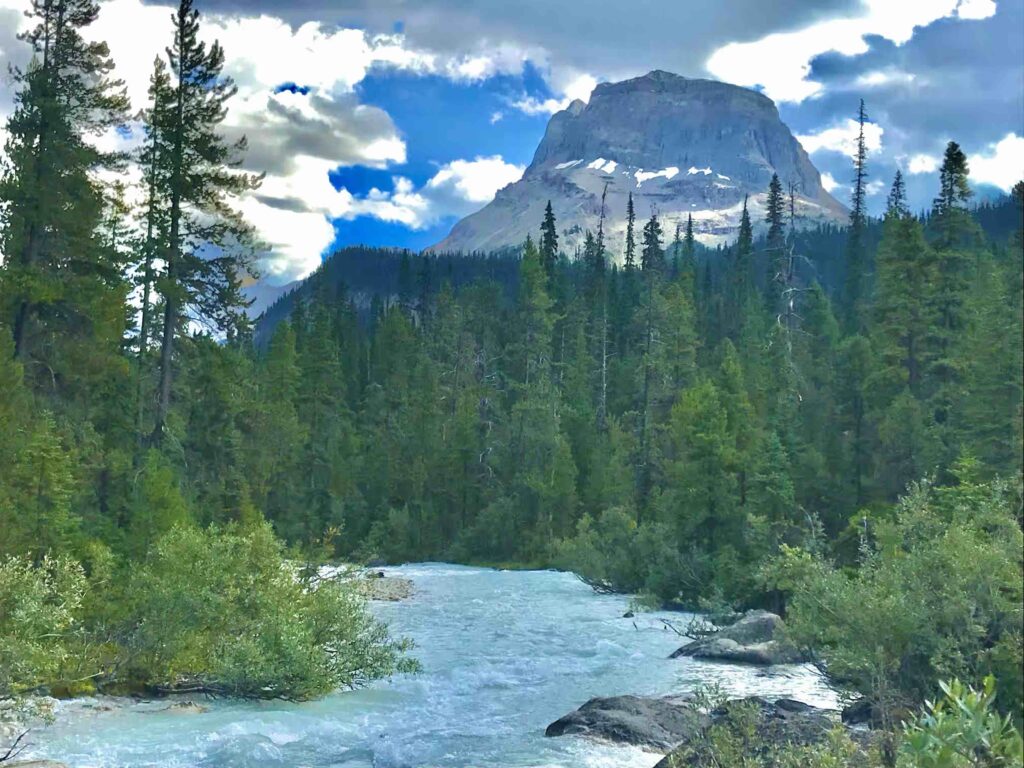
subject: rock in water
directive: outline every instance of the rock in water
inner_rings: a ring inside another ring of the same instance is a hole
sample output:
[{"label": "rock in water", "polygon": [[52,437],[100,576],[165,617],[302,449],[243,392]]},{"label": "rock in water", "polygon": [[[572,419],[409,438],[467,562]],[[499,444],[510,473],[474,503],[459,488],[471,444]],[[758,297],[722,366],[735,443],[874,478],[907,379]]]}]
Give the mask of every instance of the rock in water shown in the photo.
[{"label": "rock in water", "polygon": [[545,732],[545,736],[580,735],[617,743],[626,743],[665,751],[703,729],[709,722],[708,717],[680,699],[670,698],[649,698],[625,695],[616,697],[591,699],[579,708],[549,725]]},{"label": "rock in water", "polygon": [[790,182],[796,183],[798,225],[847,220],[847,210],[823,188],[819,174],[769,98],[755,91],[715,81],[687,78],[661,71],[655,71],[623,82],[598,84],[586,105],[578,100],[551,118],[544,137],[522,179],[500,190],[490,204],[459,222],[435,250],[488,251],[520,246],[529,232],[536,239],[546,203],[550,199],[558,224],[561,249],[570,254],[583,244],[586,229],[596,233],[603,191],[607,183],[605,236],[612,258],[620,260],[624,241],[627,194],[633,192],[638,231],[652,209],[658,210],[668,240],[677,223],[685,227],[687,215],[692,213],[696,237],[707,246],[735,238],[744,197],[750,195],[751,218],[756,227],[763,226],[764,200],[773,171],[787,190]]},{"label": "rock in water", "polygon": [[784,623],[778,615],[762,610],[749,611],[735,623],[704,638],[696,640],[680,648],[672,654],[671,659],[682,656],[763,665],[797,663],[808,660],[786,637]]}]

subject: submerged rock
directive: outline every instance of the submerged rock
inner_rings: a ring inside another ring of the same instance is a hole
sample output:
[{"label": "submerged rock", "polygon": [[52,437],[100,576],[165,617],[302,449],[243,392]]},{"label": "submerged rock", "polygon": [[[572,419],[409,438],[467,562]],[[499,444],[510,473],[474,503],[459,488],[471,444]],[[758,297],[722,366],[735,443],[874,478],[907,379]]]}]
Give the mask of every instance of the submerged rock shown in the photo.
[{"label": "submerged rock", "polygon": [[545,736],[579,735],[612,742],[630,744],[664,751],[699,732],[711,722],[707,716],[679,698],[650,698],[626,695],[606,698],[595,698],[549,725],[545,732]]},{"label": "submerged rock", "polygon": [[671,659],[682,656],[761,665],[768,665],[805,662],[809,659],[785,637],[785,624],[778,615],[762,610],[749,611],[733,624],[709,635],[687,644],[671,654]]},{"label": "submerged rock", "polygon": [[352,580],[357,590],[366,600],[391,601],[399,601],[409,598],[413,592],[413,584],[411,580],[387,575],[381,572],[377,574],[367,574],[367,578]]}]

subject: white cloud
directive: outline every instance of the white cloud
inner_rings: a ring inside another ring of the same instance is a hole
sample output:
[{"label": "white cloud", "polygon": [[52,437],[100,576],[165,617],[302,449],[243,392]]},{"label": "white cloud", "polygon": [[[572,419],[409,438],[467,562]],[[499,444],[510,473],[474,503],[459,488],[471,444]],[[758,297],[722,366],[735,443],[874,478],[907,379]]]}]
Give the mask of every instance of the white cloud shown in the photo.
[{"label": "white cloud", "polygon": [[775,33],[750,42],[732,42],[718,49],[708,58],[705,66],[709,72],[719,79],[745,86],[763,86],[765,94],[776,101],[799,102],[819,94],[824,86],[809,78],[812,60],[820,54],[832,51],[848,56],[863,54],[869,49],[864,36],[879,35],[901,46],[912,37],[915,27],[926,25],[940,19],[957,15],[961,18],[983,18],[996,10],[992,0],[917,0],[911,2],[895,2],[891,0],[864,0],[864,12],[859,16],[821,21],[794,31]]},{"label": "white cloud", "polygon": [[[837,151],[851,157],[856,155],[859,130],[859,124],[857,120],[847,119],[843,122],[816,133],[796,136],[808,153],[814,153],[823,150]],[[881,150],[884,130],[880,125],[866,121],[864,126],[865,144],[869,153],[874,153]]]},{"label": "white cloud", "polygon": [[493,125],[501,121],[504,117],[504,113],[501,111],[493,111],[489,119],[490,124]]},{"label": "white cloud", "polygon": [[491,157],[478,157],[471,161],[457,160],[443,166],[426,184],[426,188],[432,192],[452,191],[460,198],[470,203],[480,204],[489,202],[499,189],[520,179],[525,169],[524,166],[506,163],[499,154]]},{"label": "white cloud", "polygon": [[935,172],[939,167],[939,162],[938,158],[925,154],[917,154],[909,158],[907,169],[908,173],[912,175],[930,173]]},{"label": "white cloud", "polygon": [[996,3],[992,0],[961,0],[957,9],[957,16],[962,19],[977,20],[988,18],[994,15],[996,11]]},{"label": "white cloud", "polygon": [[822,185],[827,192],[832,193],[834,190],[842,188],[842,185],[837,182],[831,174],[827,172],[821,173],[821,179]]},{"label": "white cloud", "polygon": [[901,70],[891,68],[883,70],[875,70],[858,76],[854,82],[854,88],[864,89],[895,85],[909,85],[915,82],[917,79],[915,75]]},{"label": "white cloud", "polygon": [[[200,36],[209,44],[218,39],[225,51],[225,71],[239,86],[223,127],[228,137],[248,136],[247,170],[267,173],[262,187],[239,202],[239,207],[271,250],[261,269],[272,282],[285,282],[305,276],[319,265],[322,252],[334,241],[333,219],[368,215],[418,228],[454,209],[489,201],[497,188],[521,176],[523,168],[504,163],[500,157],[456,161],[442,167],[425,188],[417,191],[408,179],[398,178],[393,191],[355,198],[346,190],[336,191],[327,175],[338,166],[359,164],[382,168],[405,162],[407,146],[389,116],[381,109],[359,104],[353,90],[375,65],[439,75],[458,81],[475,81],[504,72],[520,72],[527,57],[523,49],[508,45],[489,46],[485,54],[439,54],[411,47],[403,35],[374,35],[360,29],[334,28],[314,22],[294,26],[275,16],[203,13]],[[134,0],[104,0],[97,20],[86,32],[92,38],[107,41],[116,65],[115,75],[124,80],[134,110],[144,107],[155,56],[162,56],[172,36],[171,7]],[[29,0],[0,0],[0,66],[27,61],[28,48],[13,37],[33,22],[23,16]],[[127,148],[138,136],[127,140],[114,134],[99,139],[108,148]],[[0,125],[10,110],[10,93],[0,86]],[[309,93],[274,92],[283,83],[296,83]],[[565,95],[577,95],[577,78],[563,84]]]},{"label": "white cloud", "polygon": [[990,145],[985,153],[972,154],[968,158],[970,177],[973,182],[991,184],[1009,192],[1015,183],[1024,178],[1024,138],[1011,132],[998,142]]},{"label": "white cloud", "polygon": [[886,186],[884,182],[880,180],[874,180],[867,183],[864,188],[865,192],[867,196],[874,196],[879,194],[885,190]]},{"label": "white cloud", "polygon": [[[565,109],[575,100],[588,101],[597,81],[593,76],[585,74],[562,78],[556,75],[552,82],[561,94],[561,98],[551,98],[541,101],[533,97],[525,96],[513,103],[514,107],[530,115],[547,114],[552,114]],[[562,84],[559,89],[557,84],[561,79]]]}]

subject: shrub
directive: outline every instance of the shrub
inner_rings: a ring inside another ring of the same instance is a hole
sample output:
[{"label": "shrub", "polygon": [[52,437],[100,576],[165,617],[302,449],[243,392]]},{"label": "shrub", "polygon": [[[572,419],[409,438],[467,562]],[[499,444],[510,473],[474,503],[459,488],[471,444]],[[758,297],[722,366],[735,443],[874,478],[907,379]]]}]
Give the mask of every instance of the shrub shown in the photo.
[{"label": "shrub", "polygon": [[121,636],[123,655],[120,672],[123,682],[139,681],[158,690],[188,690],[254,698],[308,699],[341,688],[355,687],[399,671],[411,671],[415,665],[403,655],[409,644],[388,638],[386,627],[366,613],[363,602],[344,582],[306,578],[283,558],[282,547],[265,522],[245,529],[177,527],[162,537],[133,573],[126,591]]},{"label": "shrub", "polygon": [[70,655],[74,632],[79,628],[79,612],[86,586],[83,570],[78,564],[66,558],[46,558],[38,565],[23,557],[0,558],[0,699],[57,678]]},{"label": "shrub", "polygon": [[865,546],[861,566],[853,575],[789,549],[779,564],[779,581],[793,592],[787,620],[793,639],[819,651],[830,673],[866,694],[883,712],[895,715],[913,708],[934,693],[936,679],[980,679],[992,673],[1005,684],[999,700],[1002,711],[1020,713],[1021,697],[1022,622],[1024,618],[1024,587],[1022,583],[1022,533],[1016,518],[1019,502],[1006,484],[997,481],[983,487],[966,482],[954,488],[936,489],[926,484],[915,487],[899,504],[894,522],[877,524],[873,546]]},{"label": "shrub", "polygon": [[1001,716],[995,709],[996,688],[994,677],[987,676],[980,690],[965,686],[958,680],[940,684],[944,696],[934,703],[928,702],[923,713],[905,727],[899,766],[907,768],[1020,768],[1024,762],[1024,744],[1009,715]]}]

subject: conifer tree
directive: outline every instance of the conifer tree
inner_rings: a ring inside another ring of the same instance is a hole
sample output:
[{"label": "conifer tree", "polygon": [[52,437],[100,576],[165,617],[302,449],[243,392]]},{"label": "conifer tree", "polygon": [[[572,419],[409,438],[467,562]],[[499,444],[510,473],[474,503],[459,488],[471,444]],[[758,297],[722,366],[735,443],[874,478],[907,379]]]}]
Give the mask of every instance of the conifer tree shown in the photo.
[{"label": "conifer tree", "polygon": [[769,249],[782,243],[785,233],[784,221],[785,203],[782,186],[777,173],[773,173],[770,183],[766,203],[766,209],[765,220],[769,227],[767,235]]},{"label": "conifer tree", "polygon": [[765,221],[768,225],[765,278],[766,302],[769,312],[780,317],[784,310],[781,305],[787,267],[787,255],[784,220],[785,204],[782,186],[777,174],[773,174],[767,195]]},{"label": "conifer tree", "polygon": [[97,18],[100,6],[92,0],[33,0],[27,15],[38,23],[21,38],[31,46],[34,57],[26,70],[12,69],[15,90],[15,109],[7,124],[6,167],[0,182],[3,221],[0,250],[5,256],[0,272],[0,301],[14,338],[14,353],[25,365],[29,381],[45,370],[48,382],[73,378],[57,350],[90,349],[97,353],[115,354],[122,338],[124,289],[118,254],[105,247],[100,227],[104,216],[104,192],[94,172],[119,167],[122,158],[99,150],[90,139],[125,122],[128,103],[121,83],[110,78],[113,67],[106,43],[87,41],[83,33]]},{"label": "conifer tree", "polygon": [[744,322],[744,315],[747,310],[752,291],[751,279],[753,248],[753,231],[745,196],[742,210],[738,238],[732,250],[733,257],[729,277],[729,288],[726,300],[727,315],[726,320],[729,336],[736,338]]},{"label": "conifer tree", "polygon": [[863,100],[861,98],[857,118],[859,128],[854,161],[854,179],[847,246],[846,269],[843,296],[843,317],[848,330],[859,330],[862,325],[862,304],[864,300],[867,281],[866,245],[865,238],[867,223],[866,201],[867,155],[865,128],[868,118]]},{"label": "conifer tree", "polygon": [[910,214],[906,201],[905,183],[904,183],[901,171],[897,169],[887,200],[887,207],[886,214],[890,217],[904,217]]},{"label": "conifer tree", "polygon": [[153,298],[155,277],[154,262],[165,253],[168,233],[168,202],[163,196],[169,180],[169,133],[173,94],[170,79],[165,62],[157,56],[150,80],[149,94],[150,104],[142,114],[145,138],[137,160],[144,173],[145,196],[143,203],[141,257],[136,264],[136,278],[142,289],[139,317],[136,397],[137,403],[136,430],[140,440],[144,432],[144,421],[146,417],[146,393],[149,349],[154,311]]},{"label": "conifer tree", "polygon": [[226,104],[237,91],[231,79],[223,75],[224,53],[218,42],[209,47],[199,40],[199,15],[191,0],[182,0],[174,16],[174,42],[168,53],[173,78],[173,103],[168,119],[167,183],[163,193],[169,204],[165,267],[158,284],[164,300],[157,413],[153,436],[157,441],[162,437],[172,398],[175,342],[190,320],[200,322],[214,330],[232,335],[244,324],[244,300],[240,291],[242,276],[253,271],[250,229],[229,204],[229,198],[257,187],[262,178],[236,171],[247,144],[244,138],[230,144],[217,132],[226,115]]},{"label": "conifer tree", "polygon": [[550,199],[546,206],[543,220],[541,226],[540,253],[541,261],[548,276],[549,282],[553,280],[558,257],[558,238],[555,218]]},{"label": "conifer tree", "polygon": [[635,219],[635,215],[632,192],[628,194],[627,207],[627,222],[625,240],[625,251],[624,266],[627,271],[631,271],[636,268],[634,231]]}]

